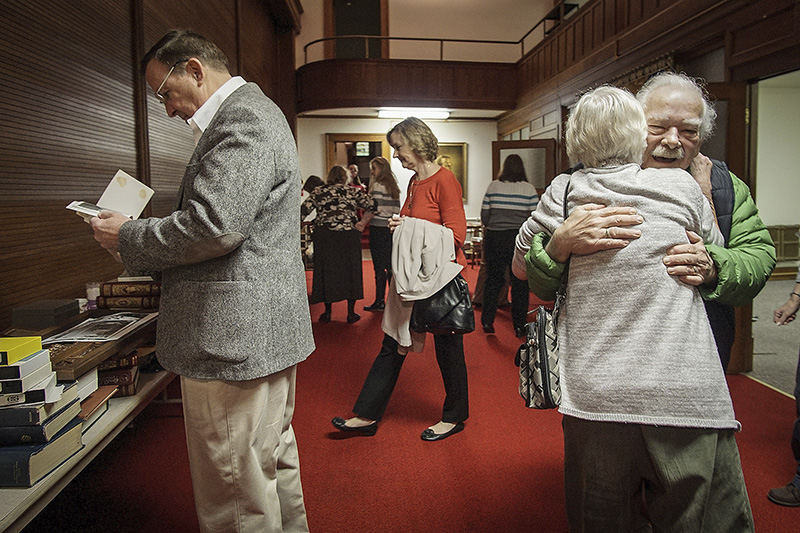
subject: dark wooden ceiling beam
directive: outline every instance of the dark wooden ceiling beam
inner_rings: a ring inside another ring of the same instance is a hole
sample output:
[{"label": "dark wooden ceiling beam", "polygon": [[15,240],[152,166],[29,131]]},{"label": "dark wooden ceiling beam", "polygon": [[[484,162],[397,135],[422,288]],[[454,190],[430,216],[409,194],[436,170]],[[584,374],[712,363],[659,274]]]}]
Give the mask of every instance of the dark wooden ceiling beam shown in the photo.
[{"label": "dark wooden ceiling beam", "polygon": [[348,107],[408,106],[511,110],[517,101],[515,64],[470,62],[368,59],[319,60],[303,66],[297,72],[297,111],[302,112],[321,109]]}]

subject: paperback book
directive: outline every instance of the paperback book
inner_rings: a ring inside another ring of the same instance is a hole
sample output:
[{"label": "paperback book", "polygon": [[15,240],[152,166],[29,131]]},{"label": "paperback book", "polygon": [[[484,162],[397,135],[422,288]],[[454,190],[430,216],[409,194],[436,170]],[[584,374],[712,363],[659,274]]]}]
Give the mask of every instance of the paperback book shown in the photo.
[{"label": "paperback book", "polygon": [[112,211],[123,214],[131,219],[137,219],[152,196],[154,191],[122,170],[118,170],[107,186],[104,192],[96,204],[83,201],[74,201],[65,207],[75,212],[88,223],[91,218],[97,216],[103,210]]},{"label": "paperback book", "polygon": [[0,366],[0,380],[7,380],[24,378],[43,366],[51,367],[49,350],[44,349],[27,356],[15,363],[5,366]]},{"label": "paperback book", "polygon": [[36,384],[30,389],[20,393],[0,394],[0,407],[24,404],[31,404],[44,402],[51,403],[60,399],[63,391],[64,386],[57,383],[55,372],[51,372],[49,377]]},{"label": "paperback book", "polygon": [[47,364],[42,366],[23,377],[14,379],[6,379],[0,380],[0,394],[21,393],[31,389],[38,383],[47,378],[53,373],[48,359]]},{"label": "paperback book", "polygon": [[11,365],[32,354],[42,349],[42,341],[41,337],[0,337],[0,365]]},{"label": "paperback book", "polygon": [[96,366],[90,370],[77,378],[77,386],[78,392],[77,394],[80,401],[84,400],[95,391],[97,390],[99,385],[98,378],[98,371]]}]

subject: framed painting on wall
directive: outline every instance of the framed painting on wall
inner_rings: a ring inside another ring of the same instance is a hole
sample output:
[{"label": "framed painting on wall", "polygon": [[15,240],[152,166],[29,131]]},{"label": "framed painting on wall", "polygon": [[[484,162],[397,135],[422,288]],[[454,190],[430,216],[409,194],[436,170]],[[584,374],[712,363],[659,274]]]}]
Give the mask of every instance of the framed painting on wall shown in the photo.
[{"label": "framed painting on wall", "polygon": [[462,187],[462,198],[465,203],[467,200],[467,143],[445,143],[439,142],[439,155],[437,156],[436,163],[452,171]]}]

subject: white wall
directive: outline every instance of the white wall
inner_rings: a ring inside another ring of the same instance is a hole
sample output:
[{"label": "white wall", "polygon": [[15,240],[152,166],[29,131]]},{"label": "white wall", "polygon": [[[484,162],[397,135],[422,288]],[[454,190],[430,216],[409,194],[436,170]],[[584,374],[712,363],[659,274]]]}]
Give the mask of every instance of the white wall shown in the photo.
[{"label": "white wall", "polygon": [[[540,20],[553,5],[548,2],[524,0],[389,0],[389,36],[398,37],[465,39],[510,41],[517,41]],[[486,45],[445,43],[444,59],[499,62],[516,62],[521,56],[519,45]],[[323,0],[304,1],[304,11],[301,16],[301,32],[296,38],[296,63],[297,69],[304,64],[303,47],[306,43],[323,37]],[[397,59],[439,59],[439,43],[390,41],[390,57]],[[323,43],[318,43],[309,47],[309,62],[323,59]],[[526,40],[526,52],[534,45]]]},{"label": "white wall", "polygon": [[[305,64],[303,47],[308,43],[312,41],[323,37],[324,20],[323,19],[323,0],[312,0],[304,2],[304,10],[300,19],[301,31],[295,38],[296,69]],[[308,47],[308,62],[316,61],[323,59],[324,49],[324,43],[318,43]]]},{"label": "white wall", "polygon": [[797,205],[800,193],[800,141],[798,141],[797,128],[800,123],[800,88],[768,88],[760,85],[758,92],[756,179],[756,199],[761,218],[767,226],[780,225],[794,225],[800,223],[800,210]]},{"label": "white wall", "polygon": [[[467,142],[467,201],[464,206],[467,218],[476,218],[480,216],[480,209],[483,196],[492,178],[491,143],[497,139],[497,130],[496,121],[426,121],[440,142]],[[297,139],[301,173],[304,179],[313,174],[325,178],[329,169],[324,168],[326,153],[325,134],[359,133],[364,134],[384,134],[399,121],[383,119],[338,119],[305,117],[297,120]],[[392,158],[392,169],[397,177],[402,193],[401,201],[405,199],[405,192],[409,181],[413,173],[403,168],[396,159]]]}]

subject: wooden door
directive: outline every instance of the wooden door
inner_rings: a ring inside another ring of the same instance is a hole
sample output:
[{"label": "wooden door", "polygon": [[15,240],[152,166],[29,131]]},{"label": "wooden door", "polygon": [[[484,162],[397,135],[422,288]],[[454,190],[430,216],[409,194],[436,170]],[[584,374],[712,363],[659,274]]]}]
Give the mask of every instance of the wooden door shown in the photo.
[{"label": "wooden door", "polygon": [[[750,187],[751,193],[755,192],[755,176],[749,160],[749,97],[748,84],[741,82],[729,83],[710,83],[707,89],[718,113],[715,135],[701,146],[701,152],[710,157],[725,161],[732,172]],[[736,308],[736,323],[735,338],[727,373],[734,374],[752,370],[753,364],[752,311],[752,303]]]}]

